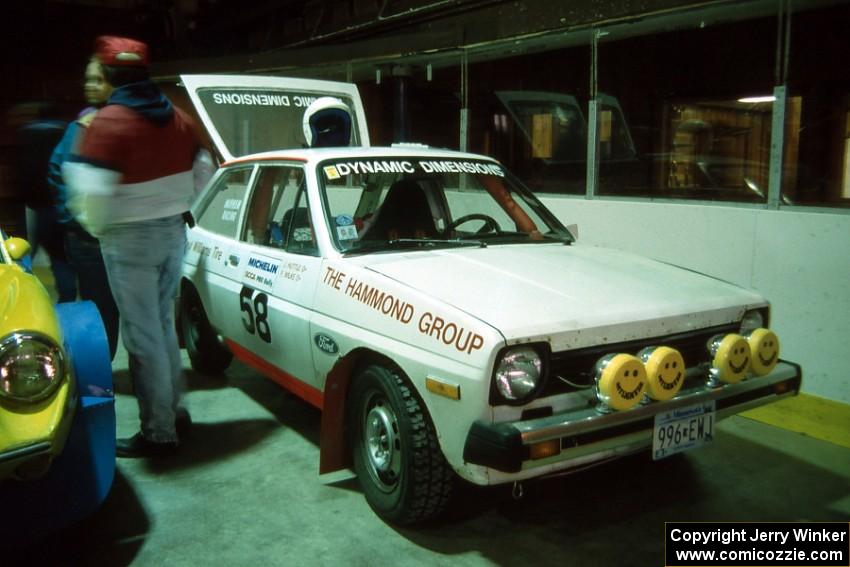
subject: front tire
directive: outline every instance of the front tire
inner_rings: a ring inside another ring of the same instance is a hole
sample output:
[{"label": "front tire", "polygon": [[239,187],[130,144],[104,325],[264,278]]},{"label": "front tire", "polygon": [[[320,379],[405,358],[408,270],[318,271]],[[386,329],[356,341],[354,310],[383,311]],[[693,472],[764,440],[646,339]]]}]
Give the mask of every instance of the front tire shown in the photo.
[{"label": "front tire", "polygon": [[379,365],[369,365],[359,373],[352,387],[348,416],[354,467],[367,501],[376,513],[388,522],[402,525],[426,520],[437,516],[444,510],[450,499],[454,476],[440,449],[434,428],[419,399],[408,382],[398,372]]},{"label": "front tire", "polygon": [[216,333],[210,325],[199,297],[191,286],[186,286],[180,296],[180,324],[184,342],[193,369],[204,374],[218,374],[226,370],[232,360],[232,353],[219,343]]}]

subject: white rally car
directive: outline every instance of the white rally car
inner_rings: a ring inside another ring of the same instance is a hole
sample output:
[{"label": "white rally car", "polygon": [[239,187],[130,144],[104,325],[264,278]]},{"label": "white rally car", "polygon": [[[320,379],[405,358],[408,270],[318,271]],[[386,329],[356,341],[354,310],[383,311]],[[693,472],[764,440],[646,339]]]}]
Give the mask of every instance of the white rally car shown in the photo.
[{"label": "white rally car", "polygon": [[[181,286],[180,317],[182,334],[194,367],[203,372],[222,372],[235,356],[321,410],[320,474],[354,467],[370,506],[389,522],[407,523],[432,517],[446,507],[456,477],[481,485],[514,482],[597,463],[644,449],[659,458],[711,441],[716,420],[796,393],[800,388],[801,368],[779,359],[779,340],[768,328],[769,305],[760,295],[706,276],[614,250],[584,246],[515,178],[495,161],[484,156],[418,146],[370,147],[361,103],[354,85],[320,81],[248,76],[184,76],[182,82],[225,162],[195,204]],[[351,148],[305,149],[301,121],[306,105],[329,94],[350,106],[354,120]]]}]

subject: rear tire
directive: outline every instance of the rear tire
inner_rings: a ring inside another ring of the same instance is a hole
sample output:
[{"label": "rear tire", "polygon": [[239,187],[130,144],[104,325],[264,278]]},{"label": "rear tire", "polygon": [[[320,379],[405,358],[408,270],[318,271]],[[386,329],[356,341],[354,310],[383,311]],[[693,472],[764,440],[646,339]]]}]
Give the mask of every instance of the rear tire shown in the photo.
[{"label": "rear tire", "polygon": [[218,374],[226,370],[232,360],[233,354],[218,341],[217,335],[210,325],[200,299],[195,291],[191,286],[186,286],[180,296],[180,324],[184,342],[193,369],[204,374]]},{"label": "rear tire", "polygon": [[348,422],[355,470],[367,501],[376,513],[388,522],[401,525],[423,521],[437,516],[446,508],[451,496],[455,476],[441,452],[433,425],[410,384],[398,372],[379,365],[369,365],[359,372],[354,382],[349,400]]}]

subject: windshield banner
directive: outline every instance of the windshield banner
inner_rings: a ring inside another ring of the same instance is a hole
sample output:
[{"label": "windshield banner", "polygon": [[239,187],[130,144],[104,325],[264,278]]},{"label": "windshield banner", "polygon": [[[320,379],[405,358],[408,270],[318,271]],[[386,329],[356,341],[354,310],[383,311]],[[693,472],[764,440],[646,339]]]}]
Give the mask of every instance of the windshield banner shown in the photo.
[{"label": "windshield banner", "polygon": [[500,166],[495,164],[471,161],[445,160],[410,161],[404,160],[364,160],[360,161],[341,162],[334,165],[324,166],[323,170],[327,179],[334,180],[349,174],[386,173],[415,173],[420,172],[429,173],[466,173],[504,177],[504,172]]}]

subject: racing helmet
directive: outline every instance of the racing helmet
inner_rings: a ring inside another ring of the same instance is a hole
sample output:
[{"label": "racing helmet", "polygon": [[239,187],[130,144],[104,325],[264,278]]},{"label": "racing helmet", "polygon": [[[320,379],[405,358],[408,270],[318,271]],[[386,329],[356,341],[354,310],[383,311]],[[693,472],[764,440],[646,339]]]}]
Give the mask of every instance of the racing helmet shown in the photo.
[{"label": "racing helmet", "polygon": [[304,113],[302,123],[306,142],[309,147],[343,147],[350,145],[351,129],[351,116],[349,107],[340,99],[333,97],[320,97],[310,104]]}]

